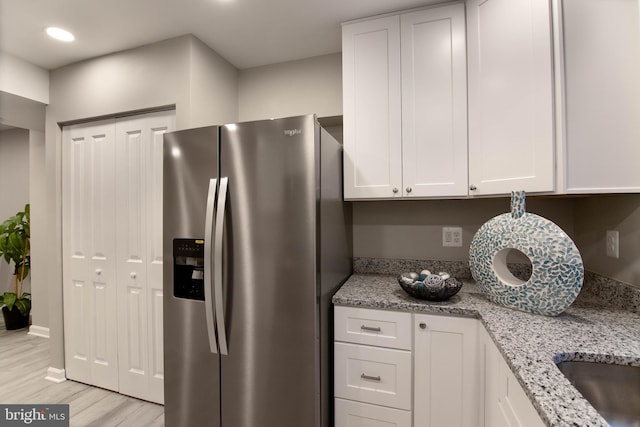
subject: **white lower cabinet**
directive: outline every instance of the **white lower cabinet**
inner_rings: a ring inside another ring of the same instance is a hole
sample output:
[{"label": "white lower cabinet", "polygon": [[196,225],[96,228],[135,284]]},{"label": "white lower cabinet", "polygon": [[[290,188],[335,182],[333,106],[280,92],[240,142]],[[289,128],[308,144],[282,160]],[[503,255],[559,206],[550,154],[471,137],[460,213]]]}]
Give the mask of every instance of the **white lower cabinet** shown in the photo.
[{"label": "white lower cabinet", "polygon": [[545,425],[482,324],[477,319],[336,306],[335,310],[334,375],[335,427],[536,427]]},{"label": "white lower cabinet", "polygon": [[474,319],[432,315],[414,314],[414,427],[478,427],[481,399],[479,382],[480,374],[477,353],[477,335],[478,321]]},{"label": "white lower cabinet", "polygon": [[411,313],[365,309],[337,306],[334,313],[334,384],[335,406],[335,427],[412,427],[412,352]]},{"label": "white lower cabinet", "polygon": [[407,410],[411,410],[411,351],[384,348],[337,342],[334,347],[335,373],[334,391],[337,397]]},{"label": "white lower cabinet", "polygon": [[411,427],[411,412],[375,405],[337,398],[335,400],[335,425],[346,427]]},{"label": "white lower cabinet", "polygon": [[485,380],[484,389],[484,427],[541,427],[545,425],[504,359],[484,328],[480,326],[479,337],[480,342],[479,353],[483,359]]}]

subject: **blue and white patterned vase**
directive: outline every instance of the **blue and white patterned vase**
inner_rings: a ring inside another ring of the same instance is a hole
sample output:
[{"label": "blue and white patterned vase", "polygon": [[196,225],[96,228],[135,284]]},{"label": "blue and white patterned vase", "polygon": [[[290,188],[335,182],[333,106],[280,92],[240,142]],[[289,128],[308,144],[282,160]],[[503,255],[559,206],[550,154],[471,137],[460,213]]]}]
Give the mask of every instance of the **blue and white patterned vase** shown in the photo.
[{"label": "blue and white patterned vase", "polygon": [[[581,256],[576,246],[569,236],[558,226],[550,220],[525,211],[525,191],[513,191],[511,199],[511,212],[497,216],[483,224],[475,235],[470,246],[470,269],[473,277],[489,300],[504,306],[532,313],[553,316],[560,314],[572,304],[581,290],[584,277],[584,269]],[[514,248],[528,256],[532,266],[531,276],[526,282],[517,278],[508,270],[506,263],[507,254]]]}]

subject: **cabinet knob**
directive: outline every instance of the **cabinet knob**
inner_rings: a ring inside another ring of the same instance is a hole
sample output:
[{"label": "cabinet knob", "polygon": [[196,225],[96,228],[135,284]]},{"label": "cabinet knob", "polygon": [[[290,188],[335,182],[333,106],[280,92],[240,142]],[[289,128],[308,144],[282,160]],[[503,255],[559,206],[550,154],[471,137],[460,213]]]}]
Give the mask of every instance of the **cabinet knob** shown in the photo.
[{"label": "cabinet knob", "polygon": [[398,193],[399,189],[398,191],[398,188],[393,188],[393,193]]},{"label": "cabinet knob", "polygon": [[412,189],[411,187],[407,187],[406,190],[407,193],[411,193]]},{"label": "cabinet knob", "polygon": [[469,188],[472,192],[473,191],[477,190],[477,187],[475,185],[471,184]]},{"label": "cabinet knob", "polygon": [[95,272],[96,275],[101,275],[102,271],[101,269],[96,269]]},{"label": "cabinet knob", "polygon": [[419,322],[419,327],[422,329],[426,329],[427,327],[426,323],[422,322],[420,324]]},{"label": "cabinet knob", "polygon": [[134,279],[138,276],[137,275],[136,272],[131,272],[130,275],[131,278]]}]

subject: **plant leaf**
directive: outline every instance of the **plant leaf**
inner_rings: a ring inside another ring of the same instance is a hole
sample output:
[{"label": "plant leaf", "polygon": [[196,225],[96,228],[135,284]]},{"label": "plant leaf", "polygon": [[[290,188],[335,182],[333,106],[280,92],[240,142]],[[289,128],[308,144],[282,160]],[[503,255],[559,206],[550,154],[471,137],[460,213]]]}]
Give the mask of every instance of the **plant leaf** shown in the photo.
[{"label": "plant leaf", "polygon": [[4,303],[6,306],[8,310],[12,310],[14,305],[16,301],[16,294],[12,292],[5,292],[4,295]]},{"label": "plant leaf", "polygon": [[25,264],[24,267],[21,265],[16,268],[16,275],[19,281],[21,282],[25,280],[25,279],[28,275],[30,271],[30,270],[29,266]]},{"label": "plant leaf", "polygon": [[30,300],[26,299],[20,299],[16,300],[15,305],[23,316],[27,316],[30,310],[31,305],[30,304]]}]

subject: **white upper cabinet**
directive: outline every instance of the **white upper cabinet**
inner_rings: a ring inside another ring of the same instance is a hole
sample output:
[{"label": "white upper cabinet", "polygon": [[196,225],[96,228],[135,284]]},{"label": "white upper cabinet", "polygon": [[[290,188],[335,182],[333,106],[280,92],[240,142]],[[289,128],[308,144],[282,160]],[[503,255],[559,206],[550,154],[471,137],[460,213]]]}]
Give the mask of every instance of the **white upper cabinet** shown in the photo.
[{"label": "white upper cabinet", "polygon": [[342,26],[343,60],[344,167],[344,198],[373,198],[401,196],[399,190],[402,185],[401,154],[401,95],[400,72],[400,21],[398,16],[392,16]]},{"label": "white upper cabinet", "polygon": [[507,194],[512,190],[524,190],[530,192],[554,192],[554,156],[553,73],[550,5],[548,0],[467,0],[469,112],[469,185],[471,195]]},{"label": "white upper cabinet", "polygon": [[565,147],[565,192],[572,193],[640,192],[640,0],[563,0],[560,20],[564,43]]},{"label": "white upper cabinet", "polygon": [[345,199],[422,197],[467,196],[466,75],[464,4],[455,4],[396,15],[343,24],[343,91],[344,113],[344,195]]},{"label": "white upper cabinet", "polygon": [[464,5],[457,5],[430,9],[401,16],[402,66],[402,120],[403,188],[405,197],[467,196],[467,101],[465,23]]}]

